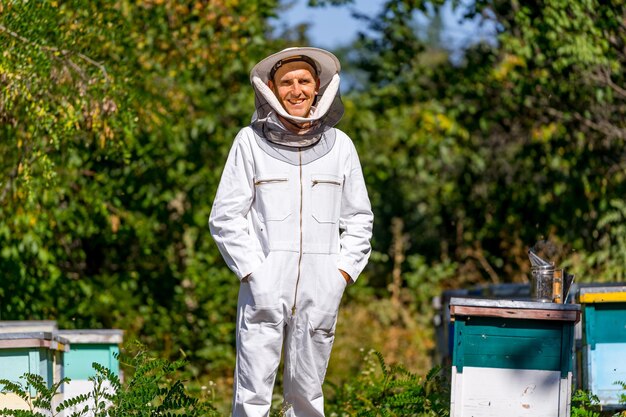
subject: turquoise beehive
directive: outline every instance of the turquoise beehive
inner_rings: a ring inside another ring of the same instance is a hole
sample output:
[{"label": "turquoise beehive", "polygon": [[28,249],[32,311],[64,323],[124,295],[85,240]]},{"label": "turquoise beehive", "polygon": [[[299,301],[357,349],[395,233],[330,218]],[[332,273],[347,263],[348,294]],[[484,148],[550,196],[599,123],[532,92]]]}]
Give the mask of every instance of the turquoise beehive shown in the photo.
[{"label": "turquoise beehive", "polygon": [[[123,331],[115,329],[82,329],[78,330],[60,330],[56,333],[70,342],[70,347],[64,358],[65,375],[70,381],[63,386],[64,400],[68,400],[78,396],[93,393],[94,383],[89,379],[97,375],[92,363],[96,363],[107,368],[122,379],[119,364],[119,351],[123,338]],[[93,400],[91,399],[68,408],[60,417],[69,416],[82,410],[87,406],[93,408]],[[103,388],[113,394],[113,388],[106,384]]]},{"label": "turquoise beehive", "polygon": [[70,342],[70,350],[65,354],[64,359],[65,375],[72,380],[85,380],[95,375],[95,371],[92,365],[95,362],[111,370],[114,374],[119,376],[120,371],[118,358],[120,345],[123,339],[123,331],[115,329],[82,329],[78,330],[59,330],[56,333]]},{"label": "turquoise beehive", "polygon": [[622,401],[622,396],[626,396],[626,391],[618,382],[626,382],[626,285],[612,284],[583,286],[578,290],[578,299],[583,309],[582,373],[583,379],[583,388],[597,396],[604,409],[621,409],[626,408],[626,403]]},{"label": "turquoise beehive", "polygon": [[454,342],[452,364],[451,417],[502,417],[507,416],[568,417],[570,412],[573,371],[574,324],[580,319],[580,305],[528,301],[452,298],[450,302],[450,315],[454,325]]},{"label": "turquoise beehive", "polygon": [[[19,383],[25,386],[26,381],[20,377],[27,373],[41,376],[47,387],[51,388],[53,384],[60,382],[64,376],[63,367],[63,357],[69,348],[67,340],[51,332],[40,332],[12,332],[0,333],[0,379],[5,379],[15,383]],[[26,409],[27,405],[24,400],[14,395],[7,394],[0,396],[0,408]],[[60,391],[55,399],[57,404],[63,397]],[[38,393],[31,388],[30,395],[35,397]]]}]

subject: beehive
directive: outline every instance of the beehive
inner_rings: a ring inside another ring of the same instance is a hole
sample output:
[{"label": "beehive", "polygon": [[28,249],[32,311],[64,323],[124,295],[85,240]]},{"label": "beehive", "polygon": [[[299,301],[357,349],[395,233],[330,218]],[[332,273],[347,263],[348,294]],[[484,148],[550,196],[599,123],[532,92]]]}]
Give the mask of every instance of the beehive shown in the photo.
[{"label": "beehive", "polygon": [[451,417],[514,417],[518,416],[551,417],[568,417],[570,408],[573,368],[574,325],[580,318],[580,305],[560,304],[529,301],[474,299],[468,298],[452,298],[450,304],[450,316],[454,323],[454,342],[452,365]]}]

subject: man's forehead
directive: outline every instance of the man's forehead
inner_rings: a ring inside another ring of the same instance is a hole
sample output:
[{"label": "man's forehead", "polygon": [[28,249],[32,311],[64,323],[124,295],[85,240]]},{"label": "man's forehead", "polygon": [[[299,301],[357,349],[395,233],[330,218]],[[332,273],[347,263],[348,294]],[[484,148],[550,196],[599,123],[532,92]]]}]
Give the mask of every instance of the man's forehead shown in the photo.
[{"label": "man's forehead", "polygon": [[306,62],[302,61],[293,61],[284,64],[276,70],[273,76],[273,79],[278,79],[283,77],[287,74],[294,71],[305,70],[314,78],[318,78],[315,69],[311,65]]},{"label": "man's forehead", "polygon": [[311,69],[310,70],[314,76],[318,76],[318,70],[316,62],[311,58],[305,55],[295,55],[281,59],[273,64],[271,69],[269,73],[269,79],[273,79],[276,73],[282,68],[290,64],[299,63],[308,64],[308,68],[305,66],[304,68]]}]

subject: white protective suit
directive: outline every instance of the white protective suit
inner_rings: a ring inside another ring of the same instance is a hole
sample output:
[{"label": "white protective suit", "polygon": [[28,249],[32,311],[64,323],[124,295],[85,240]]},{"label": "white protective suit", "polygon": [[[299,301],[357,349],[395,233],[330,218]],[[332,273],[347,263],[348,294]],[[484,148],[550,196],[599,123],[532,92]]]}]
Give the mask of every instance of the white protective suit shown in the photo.
[{"label": "white protective suit", "polygon": [[[236,137],[225,166],[210,216],[211,232],[227,264],[241,280],[238,303],[237,334],[237,356],[234,387],[233,416],[267,416],[270,410],[273,385],[284,345],[284,400],[288,407],[287,416],[307,417],[324,416],[322,387],[333,341],[339,305],[347,283],[338,269],[347,272],[354,282],[364,268],[369,256],[373,217],[358,157],[353,143],[344,132],[327,125],[317,130],[318,137],[304,146],[289,146],[266,139],[263,126],[272,120],[273,111],[260,111],[268,98],[253,70],[252,80],[257,96],[257,110],[252,125],[242,129]],[[338,89],[325,90],[336,97],[326,98],[323,113],[331,114],[338,97]],[[328,121],[318,112],[315,120]],[[330,83],[322,77],[322,89]]]}]

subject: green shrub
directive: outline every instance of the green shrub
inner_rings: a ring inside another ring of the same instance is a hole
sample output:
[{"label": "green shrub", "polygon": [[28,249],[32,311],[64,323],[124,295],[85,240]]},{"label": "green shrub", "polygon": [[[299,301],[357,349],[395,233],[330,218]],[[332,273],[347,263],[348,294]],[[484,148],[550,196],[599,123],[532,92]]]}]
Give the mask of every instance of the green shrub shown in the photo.
[{"label": "green shrub", "polygon": [[[0,416],[27,417],[47,417],[50,415],[55,416],[63,409],[58,409],[56,413],[52,413],[53,404],[53,399],[61,385],[69,380],[66,378],[54,384],[49,389],[42,376],[30,373],[26,373],[19,378],[24,380],[25,384],[18,382],[14,382],[4,379],[0,379],[1,394],[14,394],[24,400],[28,410],[13,410],[5,408],[0,410]],[[31,388],[36,391],[38,395],[35,398],[30,395]]]},{"label": "green shrub", "polygon": [[[183,381],[177,378],[180,370],[186,363],[182,360],[171,362],[150,356],[140,345],[136,345],[133,354],[124,363],[133,374],[127,383],[122,384],[118,376],[108,369],[96,363],[92,364],[96,374],[88,379],[94,383],[91,392],[68,399],[55,406],[54,397],[63,383],[71,381],[66,378],[48,388],[43,378],[38,375],[27,373],[20,377],[25,383],[0,380],[1,393],[12,393],[23,399],[28,410],[14,410],[5,408],[0,411],[0,416],[23,417],[54,417],[64,412],[71,412],[70,417],[92,416],[97,417],[171,417],[175,416],[198,417],[211,417],[220,415],[207,399],[191,397],[186,391]],[[38,394],[32,398],[30,393],[33,388]]]},{"label": "green shrub", "polygon": [[423,378],[417,376],[400,365],[387,365],[381,353],[371,350],[365,357],[363,366],[359,375],[351,382],[346,383],[340,387],[335,386],[335,395],[327,401],[327,415],[344,417],[351,416],[367,417],[386,416],[444,417],[449,415],[449,384],[441,375],[441,368],[437,367],[433,369]]},{"label": "green shrub", "polygon": [[586,391],[580,390],[576,390],[572,396],[571,417],[599,417],[601,408],[599,404],[599,400],[597,396]]},{"label": "green shrub", "polygon": [[[605,410],[603,411],[597,396],[584,390],[577,390],[572,397],[571,417],[626,417],[626,410],[614,412]],[[626,404],[626,395],[622,395],[620,399],[620,404]],[[626,383],[619,381],[614,384],[622,386],[621,387],[626,390]]]},{"label": "green shrub", "polygon": [[[626,381],[618,381],[614,384],[620,386],[622,390],[626,390]],[[626,405],[626,394],[622,394],[621,393],[619,402],[623,405]],[[626,410],[617,413],[612,416],[614,417],[626,417]]]},{"label": "green shrub", "polygon": [[[0,416],[17,417],[55,417],[62,414],[69,417],[173,417],[177,416],[196,417],[216,417],[220,416],[209,399],[190,396],[179,373],[186,362],[182,360],[172,362],[150,356],[141,344],[136,343],[120,360],[129,372],[130,378],[124,383],[109,369],[97,363],[92,364],[96,374],[88,379],[94,384],[92,390],[88,393],[65,400],[55,406],[55,400],[61,386],[71,380],[65,378],[49,387],[41,375],[26,373],[20,377],[21,383],[0,378],[0,394],[15,394],[25,402],[25,410],[0,409]],[[424,377],[419,377],[401,365],[388,365],[380,352],[370,350],[364,357],[360,371],[354,379],[339,386],[329,383],[335,392],[326,401],[328,417],[449,417],[450,383],[444,376],[441,367],[435,367]],[[626,417],[626,412],[618,412],[612,415],[602,411],[598,397],[586,391],[578,390],[572,396],[571,417]],[[272,417],[283,416],[285,409],[272,411]],[[618,380],[617,384],[626,389],[626,383]],[[626,404],[626,396],[622,395],[621,402]],[[38,393],[33,398],[32,392]]]}]

